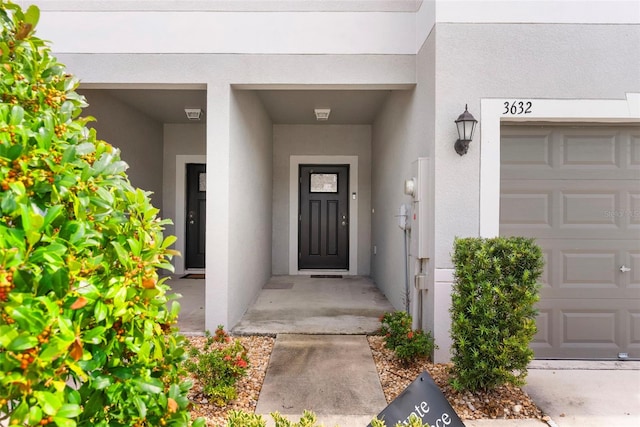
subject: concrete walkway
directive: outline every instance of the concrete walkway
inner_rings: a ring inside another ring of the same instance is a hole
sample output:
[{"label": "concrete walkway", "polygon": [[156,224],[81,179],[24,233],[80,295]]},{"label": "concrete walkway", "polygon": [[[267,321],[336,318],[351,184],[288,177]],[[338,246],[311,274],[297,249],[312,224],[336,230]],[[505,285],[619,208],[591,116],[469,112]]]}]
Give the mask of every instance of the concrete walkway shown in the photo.
[{"label": "concrete walkway", "polygon": [[364,427],[387,405],[368,343],[365,335],[314,335],[278,334],[255,413],[267,415],[276,411],[287,416],[291,420],[298,420],[305,410],[311,410],[317,415],[320,422],[327,426],[338,424],[342,427]]}]

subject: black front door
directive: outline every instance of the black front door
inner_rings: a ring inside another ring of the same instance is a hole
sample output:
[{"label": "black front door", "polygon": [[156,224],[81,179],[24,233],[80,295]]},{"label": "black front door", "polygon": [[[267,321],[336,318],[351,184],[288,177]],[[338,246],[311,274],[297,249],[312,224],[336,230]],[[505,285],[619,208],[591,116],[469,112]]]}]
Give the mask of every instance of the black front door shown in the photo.
[{"label": "black front door", "polygon": [[300,179],[299,196],[300,203],[299,210],[299,269],[349,269],[349,199],[348,195],[349,187],[349,165],[300,165],[299,172]]},{"label": "black front door", "polygon": [[187,186],[186,244],[185,265],[186,269],[203,269],[205,266],[205,240],[206,218],[206,164],[187,164],[187,178],[186,182]]}]

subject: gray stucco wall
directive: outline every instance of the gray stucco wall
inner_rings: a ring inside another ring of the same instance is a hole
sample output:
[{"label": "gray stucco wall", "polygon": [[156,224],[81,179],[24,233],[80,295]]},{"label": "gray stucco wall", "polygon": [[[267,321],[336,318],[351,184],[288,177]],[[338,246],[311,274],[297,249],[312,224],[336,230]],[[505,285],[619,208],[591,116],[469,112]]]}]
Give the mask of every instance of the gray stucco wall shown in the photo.
[{"label": "gray stucco wall", "polygon": [[405,179],[412,178],[412,163],[420,157],[432,156],[434,143],[435,95],[435,37],[433,33],[427,40],[417,56],[417,85],[413,91],[393,91],[373,126],[372,153],[372,208],[376,211],[372,216],[372,246],[376,247],[376,254],[372,254],[372,277],[396,309],[404,309],[405,303],[404,294],[405,284],[404,241],[403,231],[398,227],[397,213],[401,204],[411,205],[412,198],[403,193]]},{"label": "gray stucco wall", "polygon": [[103,91],[86,89],[77,91],[86,97],[90,106],[83,111],[84,116],[93,116],[98,120],[88,124],[96,129],[98,138],[106,141],[121,150],[121,158],[128,163],[129,167],[127,173],[133,185],[147,191],[152,191],[152,201],[154,206],[162,209],[163,203],[162,181],[163,159],[163,145],[162,124],[123,103]]},{"label": "gray stucco wall", "polygon": [[273,274],[289,274],[289,205],[290,155],[345,155],[358,156],[358,275],[370,275],[371,195],[371,127],[367,125],[275,125],[273,129],[274,141],[273,170]]},{"label": "gray stucco wall", "polygon": [[[252,91],[235,90],[231,92],[229,165],[230,169],[229,218],[229,288],[229,327],[237,323],[264,284],[268,281],[271,275],[272,177],[272,160],[273,154],[272,123],[256,94]],[[214,193],[208,197],[216,197]]]},{"label": "gray stucco wall", "polygon": [[[435,206],[436,268],[451,268],[450,254],[454,236],[477,236],[479,232],[479,207],[480,135],[482,124],[480,113],[481,98],[624,99],[626,92],[640,92],[640,26],[629,25],[525,24],[444,24],[437,24],[437,84],[435,97],[437,101],[435,145],[436,169]],[[467,156],[459,157],[452,148],[458,134],[453,122],[464,110],[465,103],[469,105],[469,111],[481,122]]]},{"label": "gray stucco wall", "polygon": [[415,59],[413,55],[271,55],[187,54],[57,54],[58,59],[67,65],[67,70],[82,79],[83,83],[116,84],[120,85],[125,83],[138,84],[151,82],[155,85],[168,84],[172,85],[223,84],[294,85],[298,84],[309,85],[317,84],[326,85],[407,85],[415,82]]}]

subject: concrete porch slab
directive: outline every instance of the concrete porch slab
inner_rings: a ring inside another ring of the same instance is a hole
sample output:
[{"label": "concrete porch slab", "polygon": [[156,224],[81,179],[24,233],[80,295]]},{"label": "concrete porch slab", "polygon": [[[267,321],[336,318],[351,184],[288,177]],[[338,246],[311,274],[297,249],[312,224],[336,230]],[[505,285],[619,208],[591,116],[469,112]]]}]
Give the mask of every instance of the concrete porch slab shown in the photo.
[{"label": "concrete porch slab", "polygon": [[345,276],[339,279],[333,278],[312,278],[308,276],[274,276],[263,288],[254,304],[250,307],[237,325],[232,328],[232,332],[239,335],[293,333],[308,334],[366,334],[374,332],[380,327],[379,317],[386,312],[396,311],[386,298],[369,278],[358,276]]},{"label": "concrete porch slab", "polygon": [[166,282],[171,288],[170,294],[180,294],[181,298],[171,301],[170,306],[175,300],[179,303],[181,307],[177,325],[181,334],[188,336],[191,335],[204,335],[205,329],[205,279],[188,279],[176,277],[172,277]]}]

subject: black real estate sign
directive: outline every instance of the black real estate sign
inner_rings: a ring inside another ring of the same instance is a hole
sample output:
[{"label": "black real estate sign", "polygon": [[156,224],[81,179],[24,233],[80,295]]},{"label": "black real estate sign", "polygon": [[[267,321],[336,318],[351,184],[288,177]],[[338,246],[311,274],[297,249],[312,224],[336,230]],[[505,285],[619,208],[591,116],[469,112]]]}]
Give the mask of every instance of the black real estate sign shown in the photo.
[{"label": "black real estate sign", "polygon": [[[413,382],[392,402],[378,415],[378,419],[385,421],[387,427],[392,427],[399,423],[404,425],[408,425],[410,415],[415,414],[423,423],[427,423],[432,427],[465,427],[464,425],[432,378],[427,372],[424,372]],[[368,427],[372,427],[370,423]]]}]

